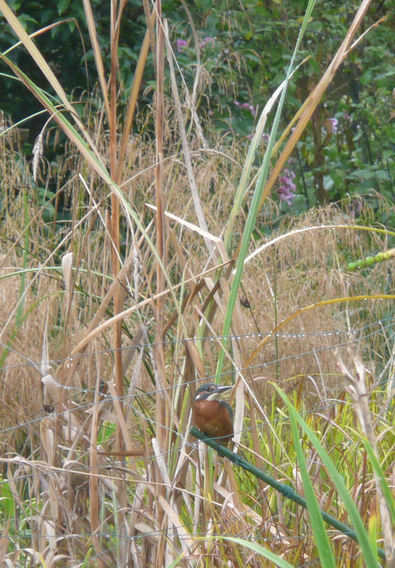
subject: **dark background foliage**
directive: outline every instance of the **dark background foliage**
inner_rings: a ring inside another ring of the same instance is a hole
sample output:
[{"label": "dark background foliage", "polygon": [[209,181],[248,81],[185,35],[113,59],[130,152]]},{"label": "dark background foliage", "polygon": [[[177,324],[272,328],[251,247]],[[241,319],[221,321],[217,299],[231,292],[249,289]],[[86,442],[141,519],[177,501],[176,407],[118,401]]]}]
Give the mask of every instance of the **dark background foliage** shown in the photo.
[{"label": "dark background foliage", "polygon": [[[71,93],[77,98],[83,93],[90,94],[94,88],[96,80],[95,64],[85,20],[84,10],[81,0],[64,0],[57,2],[42,2],[11,0],[9,4],[25,27],[29,34],[57,22],[61,23],[49,31],[38,36],[35,41],[67,92]],[[140,45],[145,32],[145,20],[144,11],[140,2],[136,0],[127,2],[125,16],[122,20],[120,55],[121,71],[125,81],[123,87],[129,88],[133,77],[133,73]],[[1,109],[15,121],[20,120],[40,108],[38,103],[15,81],[3,78],[0,102]],[[92,0],[92,2],[99,40],[105,60],[109,62],[109,41],[108,34],[110,18],[109,3],[104,3],[99,0]],[[42,74],[22,48],[12,51],[12,59],[40,86],[47,87],[42,82]],[[0,48],[2,52],[16,42],[15,38],[3,19],[0,24]],[[39,120],[31,128],[39,127]],[[7,72],[7,68],[2,64],[2,71]]]}]

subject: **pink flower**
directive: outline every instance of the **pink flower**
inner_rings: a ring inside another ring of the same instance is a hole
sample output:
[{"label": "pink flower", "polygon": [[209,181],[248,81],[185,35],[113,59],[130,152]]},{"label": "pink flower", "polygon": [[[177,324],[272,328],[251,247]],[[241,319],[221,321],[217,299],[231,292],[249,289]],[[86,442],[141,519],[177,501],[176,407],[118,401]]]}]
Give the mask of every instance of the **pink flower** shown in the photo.
[{"label": "pink flower", "polygon": [[293,181],[296,176],[295,172],[289,169],[285,169],[282,176],[279,177],[279,186],[277,192],[281,201],[285,201],[289,205],[291,205],[295,197],[296,190],[296,186]]},{"label": "pink flower", "polygon": [[200,46],[200,48],[204,48],[207,44],[210,44],[212,46],[214,46],[215,40],[215,38],[208,36],[207,36],[201,41]]},{"label": "pink flower", "polygon": [[176,47],[178,52],[181,52],[186,46],[187,48],[187,41],[183,39],[177,39],[176,42]]},{"label": "pink flower", "polygon": [[246,103],[241,103],[238,101],[234,101],[235,106],[240,107],[238,108],[244,109],[250,111],[253,116],[257,115],[256,114],[256,110],[255,108],[252,104],[245,102]]}]

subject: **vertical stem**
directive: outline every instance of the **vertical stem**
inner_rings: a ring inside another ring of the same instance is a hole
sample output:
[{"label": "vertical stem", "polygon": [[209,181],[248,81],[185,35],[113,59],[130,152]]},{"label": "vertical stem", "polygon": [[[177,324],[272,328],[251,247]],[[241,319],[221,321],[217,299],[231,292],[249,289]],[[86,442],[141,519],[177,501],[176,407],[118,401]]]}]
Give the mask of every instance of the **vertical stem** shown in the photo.
[{"label": "vertical stem", "polygon": [[[109,90],[110,106],[109,124],[110,128],[110,167],[111,177],[116,184],[120,182],[122,166],[119,162],[117,143],[118,130],[117,125],[117,81],[119,69],[118,51],[120,27],[122,12],[126,1],[111,0],[111,69]],[[125,540],[126,534],[125,513],[127,505],[127,497],[126,486],[123,481],[117,481],[117,508],[115,522],[118,527],[121,544],[118,551],[118,563],[123,566],[128,564],[129,551]],[[112,273],[115,282],[120,270],[120,199],[113,191],[111,198]],[[113,327],[114,367],[115,383],[115,391],[120,414],[123,415],[123,406],[122,402],[123,390],[123,377],[121,325],[121,321],[116,321]],[[119,285],[114,292],[114,316],[122,311],[123,298]],[[120,422],[118,419],[116,434],[116,448],[120,453],[125,449],[125,445]]]},{"label": "vertical stem", "polygon": [[[30,243],[30,217],[29,212],[28,193],[26,189],[24,189],[23,197],[24,211],[24,239],[23,262],[23,268],[26,269],[28,262],[28,254]],[[24,299],[25,297],[26,275],[25,271],[22,271],[20,282],[19,299],[16,314],[16,328],[18,328],[22,325],[23,321],[24,307],[25,303]]]},{"label": "vertical stem", "polygon": [[99,379],[96,380],[95,403],[93,410],[90,438],[89,459],[89,463],[90,471],[93,475],[89,477],[89,510],[90,526],[92,533],[92,543],[96,552],[97,560],[96,560],[98,568],[104,568],[104,564],[101,559],[102,551],[98,534],[98,530],[100,525],[99,513],[100,509],[99,496],[99,480],[97,476],[99,472],[97,461],[97,443],[98,431],[99,409],[98,405],[99,401]]},{"label": "vertical stem", "polygon": [[[278,254],[275,249],[273,256],[273,297],[274,319],[274,327],[277,327],[278,323],[278,283],[277,274],[278,258]],[[276,376],[277,380],[280,380],[280,364],[279,360],[280,356],[279,347],[279,340],[277,332],[274,339],[275,343],[276,372]]]},{"label": "vertical stem", "polygon": [[[117,84],[118,62],[118,44],[119,32],[117,28],[117,22],[118,2],[113,0],[111,4],[111,64],[110,87],[110,114],[109,118],[110,134],[110,165],[111,175],[115,182],[119,184],[119,170],[117,163]],[[111,200],[111,227],[112,249],[112,270],[113,278],[116,279],[120,268],[119,252],[120,250],[120,205],[118,197],[115,193],[112,193]],[[113,329],[113,337],[115,372],[115,378],[116,392],[118,397],[122,397],[123,393],[123,377],[121,347],[121,322],[115,322]],[[122,301],[118,288],[114,296],[114,316],[122,310]],[[123,448],[122,435],[119,429],[117,429],[117,450],[121,451]]]},{"label": "vertical stem", "polygon": [[[156,154],[155,182],[156,200],[156,244],[157,252],[164,266],[166,266],[166,256],[164,234],[165,227],[164,218],[163,173],[163,135],[164,113],[164,38],[161,5],[161,0],[157,0],[156,4],[157,16],[157,27],[155,56],[156,66],[156,93],[155,108]],[[155,358],[155,374],[157,394],[156,403],[156,435],[161,451],[166,451],[167,443],[167,421],[166,402],[167,398],[164,394],[165,380],[165,362],[163,344],[164,317],[163,308],[164,303],[163,299],[158,299],[155,305],[155,314],[156,326],[154,354]],[[156,566],[163,565],[166,545],[166,539],[161,538],[156,553]],[[164,274],[161,266],[158,262],[156,271],[157,285],[157,292],[163,291],[165,284]],[[165,487],[158,487],[158,496],[165,496]],[[158,509],[159,523],[162,523],[163,515]]]},{"label": "vertical stem", "polygon": [[[161,1],[157,0],[157,27],[155,57],[156,61],[156,102],[155,107],[156,153],[155,183],[156,195],[156,246],[158,254],[162,261],[164,266],[166,265],[166,253],[164,243],[164,208],[163,185],[163,132],[164,110],[164,47],[163,24],[161,18]],[[158,389],[162,390],[165,378],[164,371],[163,330],[164,324],[163,299],[158,299],[155,305],[156,331],[155,353]],[[163,449],[166,442],[165,417],[165,397],[159,393],[156,407],[157,411],[157,436],[160,445]],[[157,281],[157,292],[163,291],[165,283],[164,276],[161,266],[158,262],[156,271]]]}]

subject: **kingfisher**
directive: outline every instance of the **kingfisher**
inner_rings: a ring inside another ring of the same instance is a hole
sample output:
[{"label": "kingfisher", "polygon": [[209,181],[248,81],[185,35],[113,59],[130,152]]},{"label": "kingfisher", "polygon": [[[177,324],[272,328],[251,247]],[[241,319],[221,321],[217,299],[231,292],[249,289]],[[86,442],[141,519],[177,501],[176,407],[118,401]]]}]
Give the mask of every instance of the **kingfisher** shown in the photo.
[{"label": "kingfisher", "polygon": [[231,406],[226,402],[217,399],[221,394],[233,388],[232,386],[222,386],[212,383],[208,383],[201,386],[196,392],[192,406],[192,420],[194,425],[207,436],[211,438],[215,438],[218,443],[226,446],[233,435],[233,412]]}]

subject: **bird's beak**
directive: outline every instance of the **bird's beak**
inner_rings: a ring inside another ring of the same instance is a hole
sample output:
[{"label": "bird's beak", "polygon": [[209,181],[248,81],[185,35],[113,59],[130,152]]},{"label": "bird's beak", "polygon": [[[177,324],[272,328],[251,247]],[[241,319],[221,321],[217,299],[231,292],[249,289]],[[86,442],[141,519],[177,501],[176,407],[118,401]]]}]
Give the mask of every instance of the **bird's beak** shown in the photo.
[{"label": "bird's beak", "polygon": [[232,386],[218,386],[217,389],[217,393],[221,394],[222,393],[230,390],[234,387]]}]

